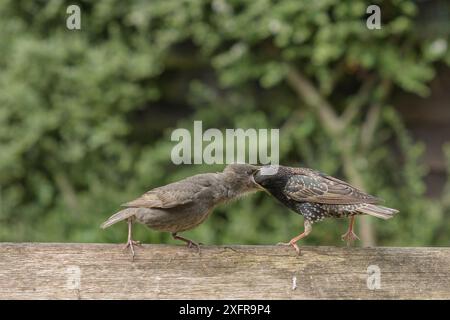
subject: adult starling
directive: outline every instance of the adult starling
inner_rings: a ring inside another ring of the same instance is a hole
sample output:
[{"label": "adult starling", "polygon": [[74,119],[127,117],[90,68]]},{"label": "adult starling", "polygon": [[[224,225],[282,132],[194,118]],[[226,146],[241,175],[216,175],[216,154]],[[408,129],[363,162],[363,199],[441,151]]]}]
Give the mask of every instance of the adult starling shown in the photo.
[{"label": "adult starling", "polygon": [[359,239],[353,231],[354,219],[356,215],[367,214],[378,218],[387,219],[392,218],[398,210],[393,209],[378,205],[382,200],[366,193],[347,183],[338,179],[317,171],[305,168],[297,168],[281,166],[276,167],[270,166],[264,166],[255,173],[255,181],[282,203],[294,211],[304,216],[304,232],[290,240],[288,243],[280,243],[280,244],[293,246],[299,255],[300,251],[297,242],[301,239],[305,237],[311,232],[313,223],[329,217],[335,218],[350,217],[350,222],[348,230],[341,238],[347,241],[348,246],[354,239]]},{"label": "adult starling", "polygon": [[177,234],[180,232],[190,230],[203,222],[217,205],[230,201],[250,192],[261,190],[260,186],[254,182],[253,175],[259,167],[246,164],[229,164],[223,172],[199,174],[167,185],[150,190],[138,198],[122,205],[126,208],[113,215],[100,226],[104,229],[122,220],[128,220],[128,240],[125,248],[129,247],[134,258],[134,246],[140,243],[132,239],[132,225],[135,220],[153,229],[160,231],[170,232],[173,238],[186,242],[189,247],[195,246],[199,248],[198,244]]}]

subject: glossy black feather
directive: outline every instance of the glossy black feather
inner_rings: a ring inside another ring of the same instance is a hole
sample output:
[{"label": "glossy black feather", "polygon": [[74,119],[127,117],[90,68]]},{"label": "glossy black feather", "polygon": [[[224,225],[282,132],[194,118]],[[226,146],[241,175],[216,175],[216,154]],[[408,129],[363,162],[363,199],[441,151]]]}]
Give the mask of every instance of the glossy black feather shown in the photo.
[{"label": "glossy black feather", "polygon": [[369,214],[377,217],[386,219],[391,217],[397,210],[384,207],[377,205],[381,200],[343,181],[320,172],[305,168],[295,168],[279,166],[275,174],[263,174],[265,170],[261,170],[255,176],[255,181],[282,203],[294,211],[304,216],[304,218],[313,223],[328,217],[339,218],[362,214]]}]

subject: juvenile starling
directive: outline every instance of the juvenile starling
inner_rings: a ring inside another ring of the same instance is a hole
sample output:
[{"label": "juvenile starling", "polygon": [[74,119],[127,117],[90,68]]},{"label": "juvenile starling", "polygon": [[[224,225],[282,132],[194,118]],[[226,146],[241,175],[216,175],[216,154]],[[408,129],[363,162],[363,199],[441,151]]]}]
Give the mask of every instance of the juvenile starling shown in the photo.
[{"label": "juvenile starling", "polygon": [[366,193],[343,181],[314,170],[305,168],[296,168],[280,166],[276,167],[266,166],[258,170],[255,174],[255,181],[282,203],[294,211],[304,216],[304,232],[290,240],[288,243],[280,243],[280,244],[293,246],[299,255],[300,251],[297,242],[301,239],[305,237],[311,232],[313,223],[329,217],[336,218],[350,217],[350,222],[348,230],[341,238],[347,241],[348,246],[354,239],[359,239],[353,231],[354,219],[356,215],[367,214],[378,218],[387,219],[392,218],[398,210],[393,209],[378,205],[382,200]]},{"label": "juvenile starling", "polygon": [[135,220],[153,229],[160,231],[170,232],[173,238],[186,242],[189,247],[195,246],[199,248],[198,244],[177,234],[180,232],[190,230],[202,223],[217,205],[230,201],[250,192],[261,190],[260,186],[255,183],[253,175],[259,167],[246,164],[229,164],[223,172],[199,174],[149,191],[133,201],[123,204],[126,208],[113,215],[100,226],[104,229],[122,220],[128,220],[128,240],[125,248],[129,247],[134,259],[134,250],[133,245],[139,245],[138,241],[132,240],[132,225]]}]

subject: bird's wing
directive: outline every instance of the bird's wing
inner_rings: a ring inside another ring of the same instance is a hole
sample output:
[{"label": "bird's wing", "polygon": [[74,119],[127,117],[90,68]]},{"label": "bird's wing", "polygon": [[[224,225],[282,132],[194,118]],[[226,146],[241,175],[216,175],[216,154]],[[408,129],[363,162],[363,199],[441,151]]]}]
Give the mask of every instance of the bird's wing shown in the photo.
[{"label": "bird's wing", "polygon": [[183,190],[178,190],[175,194],[171,192],[164,192],[164,190],[151,190],[138,198],[122,205],[122,206],[127,207],[136,207],[159,208],[170,208],[181,205],[186,204],[192,201],[192,199],[185,196]]},{"label": "bird's wing", "polygon": [[159,208],[171,208],[189,203],[195,201],[196,195],[200,193],[210,186],[209,180],[201,177],[196,180],[192,179],[196,176],[164,186],[153,189],[147,192],[138,198],[122,205],[126,207],[136,207]]},{"label": "bird's wing", "polygon": [[304,172],[307,174],[299,174],[291,176],[285,186],[284,193],[290,198],[297,201],[310,202],[329,204],[346,204],[369,203],[377,203],[381,200],[374,197],[356,188],[345,182],[333,177],[317,172]]}]

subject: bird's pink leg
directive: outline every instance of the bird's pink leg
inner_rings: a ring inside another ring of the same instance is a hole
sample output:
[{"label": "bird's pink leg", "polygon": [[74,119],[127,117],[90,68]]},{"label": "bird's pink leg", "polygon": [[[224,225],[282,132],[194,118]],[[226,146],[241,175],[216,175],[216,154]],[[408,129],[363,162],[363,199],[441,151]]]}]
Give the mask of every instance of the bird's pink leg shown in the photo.
[{"label": "bird's pink leg", "polygon": [[278,245],[285,245],[292,246],[296,251],[299,256],[300,254],[300,250],[298,244],[297,246],[297,242],[301,239],[304,238],[309,235],[312,230],[312,226],[310,222],[306,220],[305,219],[304,226],[304,232],[297,236],[291,239],[289,242],[285,243],[278,243]]},{"label": "bird's pink leg", "polygon": [[359,240],[359,238],[353,231],[355,216],[351,216],[348,231],[343,235],[342,236],[342,240],[347,242],[347,246],[350,246],[354,240]]},{"label": "bird's pink leg", "polygon": [[126,245],[124,246],[124,250],[128,248],[130,248],[130,250],[132,254],[132,259],[133,261],[135,256],[134,245],[139,246],[141,245],[139,241],[132,240],[132,225],[133,221],[132,218],[129,218],[127,222],[128,222],[128,239]]},{"label": "bird's pink leg", "polygon": [[181,236],[177,235],[177,233],[172,233],[172,235],[173,239],[180,240],[186,243],[189,248],[195,247],[199,252],[200,250],[200,244],[197,243],[191,240]]}]

